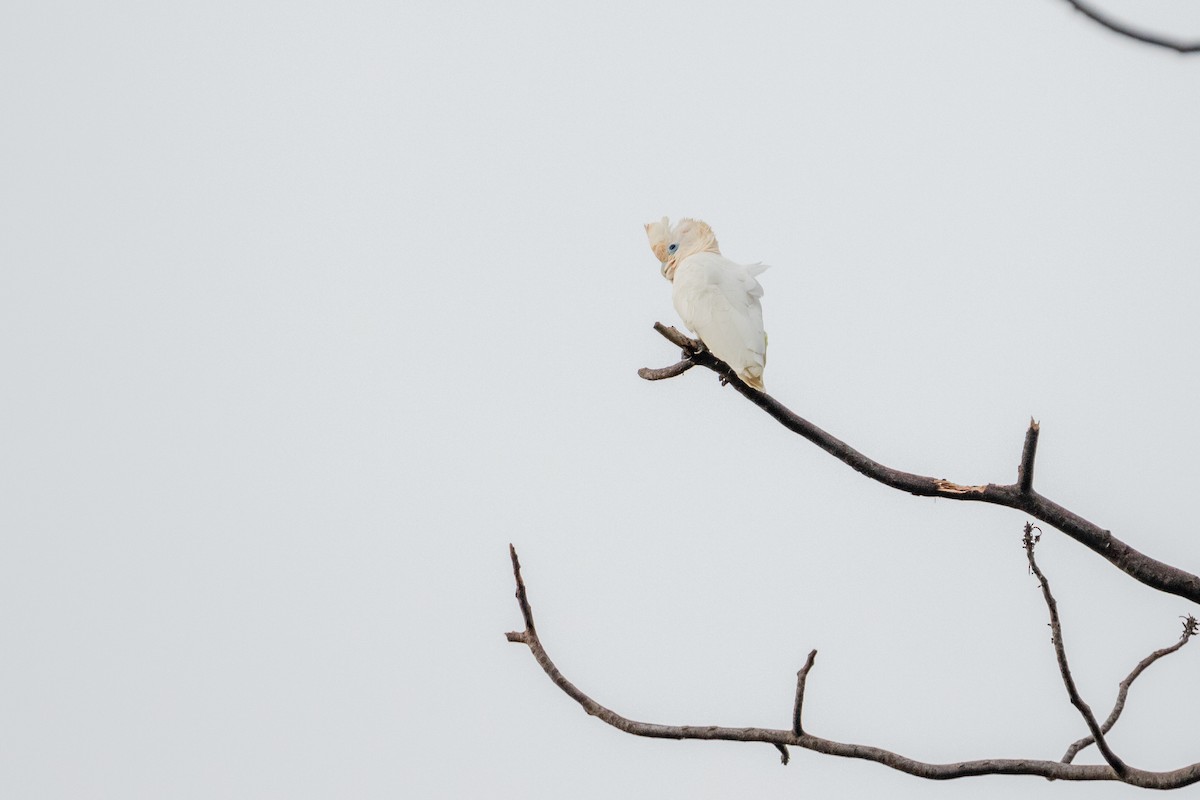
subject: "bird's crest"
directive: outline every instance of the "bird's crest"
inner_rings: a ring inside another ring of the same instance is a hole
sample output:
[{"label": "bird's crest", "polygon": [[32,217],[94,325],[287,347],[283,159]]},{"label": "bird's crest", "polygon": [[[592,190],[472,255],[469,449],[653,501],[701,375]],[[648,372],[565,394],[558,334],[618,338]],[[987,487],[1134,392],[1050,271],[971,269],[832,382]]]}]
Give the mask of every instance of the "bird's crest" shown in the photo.
[{"label": "bird's crest", "polygon": [[[665,263],[673,258],[680,259],[692,254],[705,251],[719,253],[718,243],[712,229],[703,221],[687,218],[681,220],[672,229],[668,217],[664,217],[658,222],[647,223],[645,227],[651,248],[660,262]],[[679,245],[674,254],[668,249],[672,243]]]},{"label": "bird's crest", "polygon": [[668,261],[668,248],[671,241],[671,232],[668,217],[664,217],[658,222],[647,223],[645,227],[651,248],[655,256],[661,262]]}]

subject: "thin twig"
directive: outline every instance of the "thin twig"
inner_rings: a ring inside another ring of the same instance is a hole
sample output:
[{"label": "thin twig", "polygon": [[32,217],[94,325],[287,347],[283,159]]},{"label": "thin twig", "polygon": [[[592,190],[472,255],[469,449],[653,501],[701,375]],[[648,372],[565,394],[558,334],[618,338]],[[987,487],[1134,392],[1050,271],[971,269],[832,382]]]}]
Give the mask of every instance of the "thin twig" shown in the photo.
[{"label": "thin twig", "polygon": [[[1115,704],[1109,716],[1101,726],[1101,731],[1107,735],[1119,718],[1125,705],[1130,686],[1143,671],[1156,661],[1181,649],[1197,632],[1198,621],[1192,614],[1184,618],[1182,636],[1174,645],[1156,650],[1137,664],[1131,672],[1119,685],[1119,690]],[[1061,760],[1064,763],[1071,763],[1078,753],[1096,741],[1091,735],[1077,740],[1069,747]]]},{"label": "thin twig", "polygon": [[1065,0],[1076,10],[1104,27],[1120,35],[1148,44],[1173,50],[1180,53],[1191,53],[1200,52],[1200,42],[1182,42],[1137,30],[1095,10],[1080,0]]},{"label": "thin twig", "polygon": [[675,364],[664,368],[639,368],[638,375],[646,380],[653,381],[671,378],[681,374],[696,365],[694,361],[689,357],[681,360]]},{"label": "thin twig", "polygon": [[1048,581],[1036,563],[1034,552],[1036,541],[1032,534],[1033,526],[1026,522],[1023,540],[1030,569],[1038,579],[1050,615],[1052,634],[1052,640],[1061,675],[1071,703],[1081,714],[1098,748],[1106,761],[1118,775],[1124,777],[1128,771],[1127,765],[1111,750],[1093,713],[1078,691],[1068,664],[1056,601],[1051,592]]},{"label": "thin twig", "polygon": [[1130,768],[1122,777],[1107,765],[1081,765],[1035,759],[986,759],[943,764],[923,762],[872,746],[844,743],[787,730],[752,727],[736,728],[711,725],[697,726],[671,726],[630,720],[603,706],[581,691],[562,674],[548,656],[534,628],[525,590],[515,549],[510,548],[518,600],[527,626],[523,633],[511,632],[506,635],[509,641],[527,645],[535,659],[555,685],[578,703],[590,715],[617,729],[633,735],[654,738],[682,740],[711,740],[767,743],[779,747],[794,746],[828,755],[872,761],[895,770],[927,779],[942,780],[983,775],[1030,775],[1059,780],[1084,781],[1120,781],[1143,788],[1172,789],[1200,782],[1200,762],[1168,772],[1152,772]]},{"label": "thin twig", "polygon": [[817,650],[813,649],[809,654],[804,665],[797,673],[797,683],[793,713],[793,720],[792,731],[798,735],[804,735],[801,719],[805,688],[807,676],[814,664]]},{"label": "thin twig", "polygon": [[[734,377],[728,384],[787,428],[808,440],[872,480],[915,495],[995,504],[1024,512],[1061,531],[1109,561],[1134,579],[1152,588],[1200,603],[1200,577],[1147,556],[1116,537],[1111,532],[1077,515],[1033,490],[1022,493],[1018,484],[963,485],[947,480],[910,473],[888,467],[872,459],[798,415],[764,392],[753,389]],[[729,367],[705,350],[690,355],[695,364],[712,370],[722,376],[730,377]],[[675,344],[686,346],[686,342],[695,342],[672,328],[656,323],[655,329]]]},{"label": "thin twig", "polygon": [[1018,490],[1021,495],[1028,495],[1032,490],[1032,486],[1034,470],[1034,464],[1040,427],[1039,423],[1031,418],[1029,427],[1027,431],[1023,447],[1021,460],[1018,470]]},{"label": "thin twig", "polygon": [[525,627],[523,632],[510,632],[506,634],[510,642],[516,642],[527,643],[531,637],[536,638],[536,632],[531,607],[528,601],[526,588],[521,575],[519,559],[514,545],[510,543],[510,558],[512,563],[516,585],[516,597],[524,619]]}]

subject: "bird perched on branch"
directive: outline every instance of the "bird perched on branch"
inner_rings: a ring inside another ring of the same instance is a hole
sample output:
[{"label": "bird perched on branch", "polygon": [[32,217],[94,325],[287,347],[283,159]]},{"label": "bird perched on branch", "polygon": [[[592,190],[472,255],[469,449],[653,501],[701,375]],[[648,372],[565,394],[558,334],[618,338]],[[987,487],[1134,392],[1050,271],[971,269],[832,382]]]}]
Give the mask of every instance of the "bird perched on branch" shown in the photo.
[{"label": "bird perched on branch", "polygon": [[660,261],[662,275],[673,284],[672,297],[674,307],[685,324],[715,356],[730,366],[742,381],[760,391],[764,388],[762,377],[766,361],[767,336],[764,332],[760,299],[764,291],[755,277],[768,267],[761,264],[741,265],[721,256],[713,230],[703,221],[683,218],[673,229],[665,216],[661,221],[645,225],[651,248]]}]

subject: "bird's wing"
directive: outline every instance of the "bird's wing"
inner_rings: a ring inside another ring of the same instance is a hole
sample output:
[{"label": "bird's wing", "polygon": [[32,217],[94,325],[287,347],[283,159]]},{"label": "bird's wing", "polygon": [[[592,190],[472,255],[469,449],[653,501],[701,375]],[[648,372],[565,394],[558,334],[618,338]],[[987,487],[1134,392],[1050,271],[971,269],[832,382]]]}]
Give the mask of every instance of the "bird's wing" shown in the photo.
[{"label": "bird's wing", "polygon": [[730,365],[748,383],[761,389],[761,378],[766,359],[766,342],[759,299],[764,292],[755,277],[767,268],[758,263],[748,267],[737,264],[718,254],[705,252],[688,257],[678,267],[675,274],[672,298],[677,311],[684,322],[716,356]]}]

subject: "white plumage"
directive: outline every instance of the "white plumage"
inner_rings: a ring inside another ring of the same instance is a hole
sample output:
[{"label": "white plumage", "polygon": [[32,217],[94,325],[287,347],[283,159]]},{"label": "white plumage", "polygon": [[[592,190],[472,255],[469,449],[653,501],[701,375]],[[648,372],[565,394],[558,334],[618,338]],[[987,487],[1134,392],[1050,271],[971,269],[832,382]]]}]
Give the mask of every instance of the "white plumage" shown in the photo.
[{"label": "white plumage", "polygon": [[660,222],[645,225],[651,248],[660,261],[662,275],[673,284],[672,301],[681,319],[715,356],[730,366],[745,383],[759,390],[764,388],[762,377],[766,362],[767,337],[764,333],[760,300],[764,291],[755,277],[768,267],[761,264],[741,265],[721,256],[715,236],[707,224],[699,220],[683,219],[673,229],[665,216]]}]

